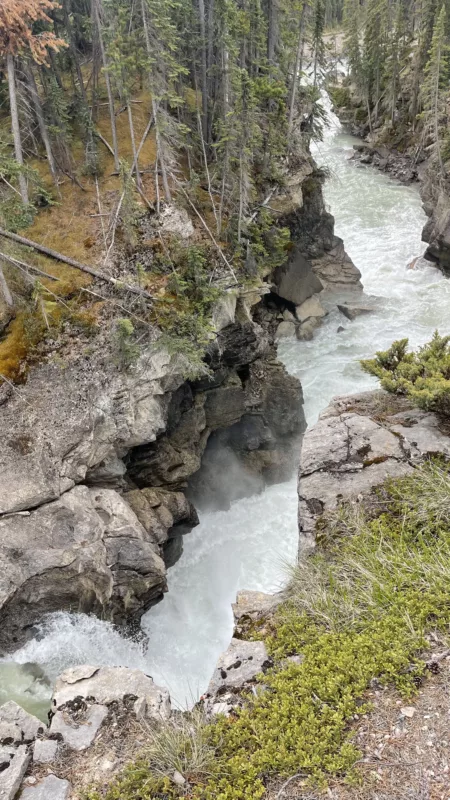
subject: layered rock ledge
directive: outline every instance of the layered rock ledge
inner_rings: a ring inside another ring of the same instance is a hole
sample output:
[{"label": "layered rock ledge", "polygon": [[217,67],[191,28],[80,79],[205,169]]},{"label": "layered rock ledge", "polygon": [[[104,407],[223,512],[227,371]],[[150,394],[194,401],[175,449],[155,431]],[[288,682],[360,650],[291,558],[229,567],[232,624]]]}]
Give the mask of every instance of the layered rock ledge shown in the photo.
[{"label": "layered rock ledge", "polygon": [[344,500],[359,501],[388,478],[398,478],[410,473],[415,465],[428,456],[440,454],[450,458],[450,439],[448,429],[436,414],[411,407],[406,400],[389,395],[381,390],[335,398],[321,414],[317,423],[304,435],[298,483],[299,507],[300,553],[314,546],[316,520],[324,513],[333,510]]}]

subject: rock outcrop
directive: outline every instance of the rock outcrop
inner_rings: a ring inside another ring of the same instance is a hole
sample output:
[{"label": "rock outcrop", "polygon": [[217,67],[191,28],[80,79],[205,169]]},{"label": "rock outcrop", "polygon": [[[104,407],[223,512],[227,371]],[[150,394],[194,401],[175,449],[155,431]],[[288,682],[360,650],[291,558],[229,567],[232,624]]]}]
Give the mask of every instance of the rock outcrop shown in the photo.
[{"label": "rock outcrop", "polygon": [[300,552],[313,547],[316,521],[325,512],[335,509],[340,502],[347,500],[356,501],[387,479],[401,477],[411,472],[414,466],[427,456],[440,453],[450,458],[450,439],[436,414],[409,407],[406,400],[397,398],[380,391],[337,397],[322,413],[317,422],[304,436],[298,482],[299,510]]},{"label": "rock outcrop", "polygon": [[294,443],[304,427],[301,386],[278,362],[266,331],[249,317],[251,306],[262,297],[255,290],[251,296],[224,298],[216,315],[217,336],[208,351],[209,373],[193,382],[184,379],[185,360],[154,347],[143,353],[135,367],[121,371],[101,352],[87,361],[80,355],[64,368],[48,364],[33,369],[26,384],[14,391],[7,385],[0,386],[0,427],[5,433],[0,451],[0,552],[3,568],[0,578],[0,653],[22,644],[45,613],[63,609],[97,613],[118,623],[135,620],[167,589],[166,571],[182,552],[182,536],[198,523],[196,511],[185,495],[190,481],[198,473],[197,484],[210,494],[213,503],[223,506],[229,501],[219,476],[200,469],[216,442],[240,464],[252,492],[254,485],[283,479],[290,464]]},{"label": "rock outcrop", "polygon": [[326,211],[322,191],[322,177],[311,158],[305,160],[303,167],[296,176],[292,176],[290,185],[287,189],[285,197],[277,199],[270,205],[280,212],[280,224],[289,228],[294,246],[287,262],[276,269],[273,278],[273,291],[296,306],[300,305],[313,295],[325,289],[331,288],[337,291],[345,289],[361,290],[361,274],[346,253],[341,239],[334,235],[334,217]]}]

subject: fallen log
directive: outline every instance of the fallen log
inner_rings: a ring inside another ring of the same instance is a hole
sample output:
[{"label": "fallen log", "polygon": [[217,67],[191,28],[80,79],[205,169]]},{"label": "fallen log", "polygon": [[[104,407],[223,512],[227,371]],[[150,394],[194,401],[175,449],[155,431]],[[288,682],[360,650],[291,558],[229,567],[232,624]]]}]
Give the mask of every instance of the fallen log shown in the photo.
[{"label": "fallen log", "polygon": [[81,271],[101,281],[108,283],[113,286],[150,300],[155,300],[156,298],[143,289],[123,282],[119,280],[101,273],[94,269],[60,253],[19,235],[0,228],[0,235],[19,244],[29,247],[53,259],[67,264],[72,267]]}]

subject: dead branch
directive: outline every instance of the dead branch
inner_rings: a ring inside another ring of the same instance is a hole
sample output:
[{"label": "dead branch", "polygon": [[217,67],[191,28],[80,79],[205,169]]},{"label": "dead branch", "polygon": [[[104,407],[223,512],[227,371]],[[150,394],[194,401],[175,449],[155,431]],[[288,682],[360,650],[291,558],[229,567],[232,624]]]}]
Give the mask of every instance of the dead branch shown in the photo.
[{"label": "dead branch", "polygon": [[0,251],[0,258],[23,271],[23,272],[28,273],[29,270],[43,277],[53,280],[58,280],[58,278],[35,267],[18,259],[12,257]]},{"label": "dead branch", "polygon": [[237,278],[232,266],[225,255],[206,222],[189,197],[183,186],[173,174],[171,176],[187,200],[190,206],[199,219],[211,240],[215,246],[221,258],[234,277],[237,282]]},{"label": "dead branch", "polygon": [[0,235],[17,243],[33,249],[53,259],[67,264],[72,267],[92,276],[98,280],[108,283],[115,287],[119,288],[150,300],[156,299],[147,292],[139,287],[124,283],[112,277],[103,274],[94,269],[60,253],[26,238],[0,228]]}]

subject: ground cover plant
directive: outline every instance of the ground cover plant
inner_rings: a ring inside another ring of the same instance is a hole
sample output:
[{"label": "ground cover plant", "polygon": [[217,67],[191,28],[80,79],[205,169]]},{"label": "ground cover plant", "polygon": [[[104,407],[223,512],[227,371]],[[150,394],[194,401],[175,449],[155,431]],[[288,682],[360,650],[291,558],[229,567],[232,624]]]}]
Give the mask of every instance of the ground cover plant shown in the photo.
[{"label": "ground cover plant", "polygon": [[[267,643],[277,666],[263,678],[264,690],[248,700],[242,712],[202,727],[201,740],[208,750],[207,767],[190,772],[190,759],[184,761],[183,784],[176,784],[173,754],[153,769],[151,752],[130,767],[104,792],[90,792],[88,800],[140,800],[185,797],[201,800],[257,800],[265,795],[267,782],[274,778],[300,774],[314,785],[325,785],[332,776],[345,776],[348,781],[356,780],[355,764],[360,757],[351,737],[351,721],[369,710],[364,695],[372,679],[395,685],[405,697],[413,696],[426,672],[426,661],[420,656],[428,648],[427,634],[435,630],[447,634],[450,621],[450,469],[447,463],[432,461],[415,470],[411,476],[383,485],[366,509],[361,505],[346,505],[318,522],[319,548],[312,557],[292,569],[288,599],[271,622]],[[302,654],[301,663],[285,660],[293,654]],[[182,748],[186,752],[186,741],[181,734]]]}]

